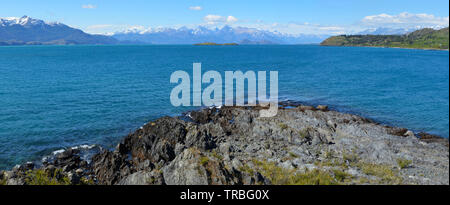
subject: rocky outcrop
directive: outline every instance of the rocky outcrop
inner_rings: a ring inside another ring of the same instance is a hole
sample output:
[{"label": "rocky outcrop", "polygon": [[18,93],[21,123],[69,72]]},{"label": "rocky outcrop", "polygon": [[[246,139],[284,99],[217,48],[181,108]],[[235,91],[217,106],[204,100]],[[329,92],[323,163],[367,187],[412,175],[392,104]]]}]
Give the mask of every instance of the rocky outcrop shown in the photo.
[{"label": "rocky outcrop", "polygon": [[416,134],[407,129],[384,126],[359,116],[332,111],[326,106],[313,107],[287,102],[282,102],[277,116],[270,118],[259,118],[259,107],[228,107],[204,109],[190,112],[180,117],[164,117],[149,123],[123,139],[114,150],[103,150],[87,161],[79,157],[77,150],[68,150],[58,155],[56,159],[37,169],[31,166],[18,168],[0,175],[9,184],[26,184],[27,180],[16,173],[26,173],[18,170],[54,169],[62,169],[62,174],[70,179],[71,183],[78,183],[89,180],[97,184],[120,185],[159,185],[163,184],[200,185],[207,184],[228,185],[247,184],[251,185],[264,184],[449,184],[449,159],[448,140],[423,133]]},{"label": "rocky outcrop", "polygon": [[169,164],[163,168],[163,174],[167,184],[170,185],[184,184],[187,185],[208,185],[208,178],[206,172],[206,168],[201,164],[199,154],[200,156],[200,151],[193,149],[186,149],[174,160]]}]

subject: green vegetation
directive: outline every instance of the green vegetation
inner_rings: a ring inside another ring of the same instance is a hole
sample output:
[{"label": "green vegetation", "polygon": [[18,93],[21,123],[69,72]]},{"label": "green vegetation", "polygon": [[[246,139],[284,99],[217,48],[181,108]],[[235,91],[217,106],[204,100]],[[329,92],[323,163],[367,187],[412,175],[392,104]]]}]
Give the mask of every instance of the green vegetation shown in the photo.
[{"label": "green vegetation", "polygon": [[408,34],[402,35],[344,35],[331,37],[322,42],[321,45],[326,46],[356,46],[379,47],[391,47],[406,48],[429,49],[449,49],[449,28],[447,28],[436,30],[428,28],[419,30]]},{"label": "green vegetation", "polygon": [[288,125],[287,125],[283,123],[279,123],[278,127],[279,126],[282,130],[284,130],[288,129]]},{"label": "green vegetation", "polygon": [[380,179],[379,183],[386,184],[400,184],[402,181],[400,177],[394,172],[392,168],[386,165],[375,164],[371,163],[359,163],[358,165],[364,174],[378,177]]},{"label": "green vegetation", "polygon": [[[62,170],[63,169],[57,169],[52,172],[40,169],[35,169],[37,170],[31,170],[27,171],[24,173],[20,173],[20,176],[24,178],[25,185],[95,185],[95,182],[91,179],[89,179],[85,177],[81,177],[77,183],[78,184],[73,184],[69,178],[67,176]],[[0,179],[0,185],[6,185],[7,181],[5,177],[4,179]]]},{"label": "green vegetation", "polygon": [[261,161],[254,160],[253,162],[257,168],[257,171],[261,173],[262,175],[266,177],[271,181],[273,185],[334,185],[339,184],[337,179],[332,176],[329,172],[316,169],[312,170],[307,170],[304,172],[298,172],[295,170],[287,169],[277,166],[273,162]]},{"label": "green vegetation", "polygon": [[204,166],[208,164],[210,160],[207,156],[202,156],[200,159],[200,165]]},{"label": "green vegetation", "polygon": [[198,43],[193,45],[200,45],[200,46],[202,45],[206,45],[211,46],[209,45],[218,46],[235,46],[239,44],[235,43],[225,43],[221,44],[210,42],[207,42],[203,43]]},{"label": "green vegetation", "polygon": [[[331,168],[333,172],[334,178],[341,184],[350,184],[354,183],[365,184],[369,183],[372,184],[399,184],[402,182],[402,178],[399,175],[398,171],[391,166],[383,164],[378,164],[366,162],[362,161],[353,150],[352,153],[343,152],[342,157],[334,158],[330,152],[326,150],[325,154],[330,156],[321,161],[316,161],[314,164],[322,169],[325,168]],[[355,177],[344,171],[351,168],[359,170],[364,174],[368,176],[366,177]]]},{"label": "green vegetation", "polygon": [[340,183],[334,177],[327,172],[316,169],[315,169],[311,171],[307,170],[306,172],[294,175],[291,179],[293,183],[291,184],[296,185],[337,185]]},{"label": "green vegetation", "polygon": [[346,152],[344,152],[342,156],[343,160],[349,163],[349,164],[353,164],[359,161],[360,160],[358,155],[355,152],[355,150],[352,150],[352,153],[350,154]]},{"label": "green vegetation", "polygon": [[311,137],[310,134],[310,132],[314,132],[314,128],[313,128],[309,126],[307,127],[306,127],[302,129],[299,131],[299,135],[301,139],[306,139]]},{"label": "green vegetation", "polygon": [[289,152],[289,156],[292,158],[297,158],[300,157],[296,154],[292,152]]},{"label": "green vegetation", "polygon": [[78,185],[95,185],[95,183],[93,179],[88,179],[84,177],[83,176],[80,180],[80,184]]},{"label": "green vegetation", "polygon": [[331,159],[335,156],[334,155],[332,151],[325,151],[324,153],[324,157],[327,159]]},{"label": "green vegetation", "polygon": [[255,174],[254,173],[254,170],[251,168],[246,164],[240,167],[239,168],[240,171],[243,172],[247,173],[251,175]]},{"label": "green vegetation", "polygon": [[211,152],[211,155],[215,158],[219,160],[223,160],[223,156],[216,152],[218,151],[214,150]]},{"label": "green vegetation", "polygon": [[339,182],[347,182],[347,180],[350,180],[354,177],[350,174],[346,173],[346,172],[339,169],[335,169],[333,170],[334,176]]},{"label": "green vegetation", "polygon": [[43,170],[37,170],[27,171],[25,181],[27,185],[69,185],[71,184],[70,179],[63,175],[62,170],[58,169],[53,172],[54,173],[49,173]]},{"label": "green vegetation", "polygon": [[408,168],[410,166],[412,162],[411,160],[401,159],[397,159],[397,163],[400,169]]},{"label": "green vegetation", "polygon": [[28,185],[95,185],[95,183],[92,179],[88,179],[82,176],[77,184],[72,184],[71,180],[63,173],[62,169],[57,169],[53,172],[46,171],[41,169],[36,169],[38,170],[30,170],[25,173],[25,184]]}]

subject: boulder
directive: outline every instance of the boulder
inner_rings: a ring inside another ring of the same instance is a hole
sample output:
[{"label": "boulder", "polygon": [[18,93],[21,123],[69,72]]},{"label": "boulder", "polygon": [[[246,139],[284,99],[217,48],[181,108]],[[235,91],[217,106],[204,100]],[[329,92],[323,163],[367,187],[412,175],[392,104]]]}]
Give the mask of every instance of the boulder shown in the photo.
[{"label": "boulder", "polygon": [[190,149],[186,149],[183,153],[178,156],[167,166],[163,168],[163,174],[165,181],[167,185],[208,185],[208,179],[206,170],[200,163],[200,152],[195,149],[191,148]]},{"label": "boulder", "polygon": [[407,137],[415,137],[415,136],[414,132],[413,132],[409,130],[405,133],[406,138]]},{"label": "boulder", "polygon": [[403,136],[401,137],[405,136],[408,131],[409,130],[405,128],[393,127],[387,127],[388,129],[388,134],[390,134],[396,136]]},{"label": "boulder", "polygon": [[164,182],[162,174],[159,170],[155,170],[151,172],[140,171],[127,176],[117,183],[117,185],[162,185]]},{"label": "boulder", "polygon": [[93,171],[96,176],[99,183],[107,185],[112,185],[120,181],[124,177],[130,174],[131,170],[131,164],[126,160],[125,156],[115,153],[109,151],[105,151],[101,153],[94,156],[92,160],[92,167]]},{"label": "boulder", "polygon": [[300,105],[296,108],[299,109],[301,111],[312,110],[310,111],[315,111],[316,109],[316,108],[312,106]]},{"label": "boulder", "polygon": [[318,105],[317,108],[317,110],[324,111],[324,112],[329,111],[329,109],[327,105]]}]

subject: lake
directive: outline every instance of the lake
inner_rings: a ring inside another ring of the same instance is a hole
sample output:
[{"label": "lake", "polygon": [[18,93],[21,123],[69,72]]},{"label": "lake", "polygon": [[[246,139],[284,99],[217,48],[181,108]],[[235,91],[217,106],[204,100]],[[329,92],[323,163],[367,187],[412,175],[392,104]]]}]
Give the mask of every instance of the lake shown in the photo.
[{"label": "lake", "polygon": [[313,104],[326,104],[336,110],[362,115],[384,124],[405,127],[417,132],[423,131],[449,138],[449,51],[441,51],[383,48],[339,47],[324,47],[312,45],[197,46],[180,45],[151,45],[147,46],[34,46],[0,47],[0,169],[10,168],[16,164],[31,160],[36,160],[58,149],[79,145],[94,144],[111,147],[118,143],[121,137],[133,131],[149,121],[166,115],[175,116],[194,107],[173,107],[170,102],[170,93],[175,84],[170,84],[170,75],[178,69],[192,73],[192,62],[202,62],[202,71],[215,70],[220,72],[238,70],[247,71],[274,70],[279,72],[279,90],[280,100],[293,100]]}]

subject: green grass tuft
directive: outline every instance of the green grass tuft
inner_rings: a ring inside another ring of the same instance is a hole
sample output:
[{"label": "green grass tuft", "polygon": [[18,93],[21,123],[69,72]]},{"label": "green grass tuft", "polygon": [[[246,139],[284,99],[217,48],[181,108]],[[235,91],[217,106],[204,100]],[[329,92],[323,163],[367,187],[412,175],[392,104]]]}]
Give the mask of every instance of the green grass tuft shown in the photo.
[{"label": "green grass tuft", "polygon": [[200,158],[200,165],[204,166],[208,164],[210,160],[207,156],[203,156],[201,157]]},{"label": "green grass tuft", "polygon": [[292,152],[289,152],[289,156],[292,158],[297,158],[300,157],[296,154]]},{"label": "green grass tuft", "polygon": [[68,177],[64,176],[62,170],[58,169],[53,172],[55,173],[49,173],[43,170],[31,170],[26,172],[25,181],[27,185],[70,185],[71,183]]},{"label": "green grass tuft", "polygon": [[287,129],[288,129],[288,125],[287,125],[283,123],[280,123],[278,124],[279,126],[282,130],[283,131]]},{"label": "green grass tuft", "polygon": [[400,169],[410,168],[409,167],[411,166],[412,162],[411,160],[403,159],[399,159],[401,158],[397,159],[397,163]]},{"label": "green grass tuft", "polygon": [[211,152],[212,156],[217,159],[219,160],[223,160],[224,157],[218,153],[217,152],[216,150],[215,150]]},{"label": "green grass tuft", "polygon": [[353,176],[347,173],[346,172],[339,169],[335,169],[333,170],[334,176],[339,182],[345,182],[349,179],[352,179],[353,177]]},{"label": "green grass tuft", "polygon": [[402,180],[397,174],[390,166],[386,165],[377,164],[369,163],[359,163],[358,165],[361,169],[364,174],[378,177],[380,180],[379,182],[383,184],[399,184],[403,181]]},{"label": "green grass tuft", "polygon": [[261,173],[261,174],[269,179],[273,185],[334,185],[339,183],[329,172],[316,169],[312,170],[307,170],[304,172],[298,172],[295,170],[287,169],[277,166],[272,162],[262,161],[258,161],[254,160],[253,162],[257,168],[257,171]]},{"label": "green grass tuft", "polygon": [[248,173],[248,174],[252,175],[256,172],[247,165],[242,165],[244,166],[239,167],[239,170],[242,172]]}]

